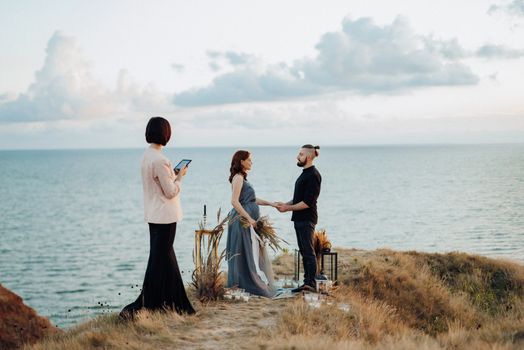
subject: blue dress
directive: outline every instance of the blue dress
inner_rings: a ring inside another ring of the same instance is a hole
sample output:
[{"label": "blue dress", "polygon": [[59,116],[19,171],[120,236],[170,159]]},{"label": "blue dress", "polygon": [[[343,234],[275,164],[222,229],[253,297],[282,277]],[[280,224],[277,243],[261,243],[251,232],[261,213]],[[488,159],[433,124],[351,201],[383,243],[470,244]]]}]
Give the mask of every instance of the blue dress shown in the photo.
[{"label": "blue dress", "polygon": [[[226,251],[226,257],[228,261],[228,276],[227,287],[236,287],[245,289],[249,293],[266,297],[271,297],[275,295],[275,290],[263,281],[257,272],[254,260],[250,228],[244,228],[238,218],[229,222],[228,229]],[[256,197],[254,189],[248,181],[244,180],[239,198],[239,202],[246,211],[254,220],[258,220],[260,216],[260,212],[259,207],[256,203]],[[236,210],[232,209],[230,213],[232,218],[238,215]],[[263,258],[260,258],[259,265],[264,264]]]}]

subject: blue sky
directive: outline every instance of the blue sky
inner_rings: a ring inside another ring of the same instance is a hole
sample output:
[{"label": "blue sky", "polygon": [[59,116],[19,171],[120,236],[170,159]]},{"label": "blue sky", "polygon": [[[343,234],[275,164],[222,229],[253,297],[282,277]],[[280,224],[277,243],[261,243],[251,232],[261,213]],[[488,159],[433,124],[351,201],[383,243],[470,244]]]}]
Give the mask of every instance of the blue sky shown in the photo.
[{"label": "blue sky", "polygon": [[0,149],[142,147],[144,126],[150,116],[161,115],[171,120],[174,130],[173,145],[186,146],[333,144],[372,144],[522,142],[524,138],[524,100],[521,85],[524,69],[524,0],[496,1],[430,1],[326,1],[247,2],[243,1],[89,1],[22,1],[0,2]]}]

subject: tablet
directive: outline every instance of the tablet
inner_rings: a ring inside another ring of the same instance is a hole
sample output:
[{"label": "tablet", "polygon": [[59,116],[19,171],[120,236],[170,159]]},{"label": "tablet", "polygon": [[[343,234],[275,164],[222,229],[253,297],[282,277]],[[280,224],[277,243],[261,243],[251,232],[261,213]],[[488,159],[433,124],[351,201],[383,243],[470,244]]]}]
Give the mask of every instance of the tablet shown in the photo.
[{"label": "tablet", "polygon": [[178,172],[189,164],[192,160],[188,159],[183,159],[175,166],[174,170],[176,173]]}]

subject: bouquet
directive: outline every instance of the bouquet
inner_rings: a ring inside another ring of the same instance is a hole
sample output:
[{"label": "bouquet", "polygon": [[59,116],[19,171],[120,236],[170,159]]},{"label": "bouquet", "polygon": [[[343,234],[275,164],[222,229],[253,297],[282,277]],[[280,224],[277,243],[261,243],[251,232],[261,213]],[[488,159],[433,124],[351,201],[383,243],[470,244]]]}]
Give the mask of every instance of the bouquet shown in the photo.
[{"label": "bouquet", "polygon": [[[275,251],[283,250],[281,243],[289,244],[288,242],[278,236],[274,228],[272,223],[270,221],[268,216],[263,216],[257,220],[255,231],[261,239],[264,242]],[[241,223],[244,228],[248,228],[250,225],[246,218],[241,217],[240,219]]]}]

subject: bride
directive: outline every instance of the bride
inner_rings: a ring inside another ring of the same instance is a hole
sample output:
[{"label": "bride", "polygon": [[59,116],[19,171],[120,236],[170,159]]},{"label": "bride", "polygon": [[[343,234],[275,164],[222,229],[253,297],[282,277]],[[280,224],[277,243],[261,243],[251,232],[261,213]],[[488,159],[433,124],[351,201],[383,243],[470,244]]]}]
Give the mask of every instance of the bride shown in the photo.
[{"label": "bride", "polygon": [[[275,295],[275,289],[271,263],[268,257],[266,249],[255,232],[256,223],[260,216],[259,205],[276,207],[276,203],[266,201],[255,196],[255,191],[247,179],[247,175],[252,166],[251,154],[247,151],[239,150],[233,156],[231,163],[229,181],[232,185],[232,194],[231,203],[233,207],[230,213],[231,219],[228,228],[226,255],[228,263],[228,276],[227,287],[236,287],[244,289],[249,293],[266,297],[271,297]],[[249,222],[249,227],[245,228],[240,220],[240,216]]]}]

